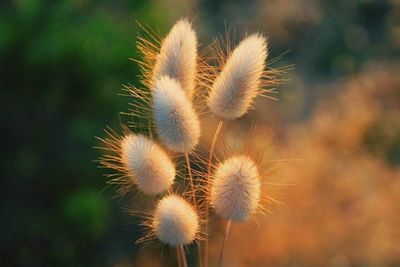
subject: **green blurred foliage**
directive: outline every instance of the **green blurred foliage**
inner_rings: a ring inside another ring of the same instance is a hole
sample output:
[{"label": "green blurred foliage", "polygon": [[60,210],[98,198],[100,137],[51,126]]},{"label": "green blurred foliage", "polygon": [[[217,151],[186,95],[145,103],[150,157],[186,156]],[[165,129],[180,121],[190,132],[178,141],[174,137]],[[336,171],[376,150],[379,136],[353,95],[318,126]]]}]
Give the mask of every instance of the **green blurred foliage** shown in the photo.
[{"label": "green blurred foliage", "polygon": [[0,6],[0,80],[2,105],[1,109],[2,135],[4,142],[2,146],[3,177],[1,181],[1,219],[0,266],[108,266],[122,255],[132,258],[138,252],[133,243],[141,233],[139,228],[131,226],[132,218],[123,215],[117,201],[113,201],[114,190],[103,190],[106,186],[102,171],[97,168],[98,151],[92,148],[98,144],[94,136],[102,136],[104,127],[108,125],[117,128],[120,121],[118,112],[126,110],[127,99],[119,95],[123,83],[137,83],[138,67],[128,59],[138,57],[135,47],[136,33],[141,30],[135,20],[154,26],[165,31],[166,12],[154,1],[91,1],[79,0],[67,1],[18,0],[14,1],[1,1]]},{"label": "green blurred foliage", "polygon": [[97,239],[104,233],[106,225],[106,219],[107,211],[106,202],[102,196],[96,192],[79,192],[67,198],[64,209],[64,214],[65,218],[69,225],[70,225],[78,230],[80,235],[85,236],[92,237]]}]

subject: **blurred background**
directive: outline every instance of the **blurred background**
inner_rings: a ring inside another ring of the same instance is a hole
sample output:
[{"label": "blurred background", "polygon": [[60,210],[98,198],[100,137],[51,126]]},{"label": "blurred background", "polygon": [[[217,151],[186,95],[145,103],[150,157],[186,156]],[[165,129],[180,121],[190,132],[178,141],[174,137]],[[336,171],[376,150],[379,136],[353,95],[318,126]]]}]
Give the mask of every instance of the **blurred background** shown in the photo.
[{"label": "blurred background", "polygon": [[[262,32],[269,36],[270,58],[283,57],[270,66],[277,67],[295,65],[284,77],[289,81],[279,87],[279,101],[259,100],[255,109],[239,121],[244,124],[256,117],[260,126],[257,140],[272,139],[268,144],[266,158],[280,162],[279,170],[271,172],[269,191],[272,196],[286,204],[267,207],[273,212],[244,224],[233,226],[227,249],[227,266],[400,266],[400,10],[400,0],[357,0],[353,1],[303,0],[188,0],[184,1],[170,0],[99,1],[81,0],[2,0],[0,4],[0,106],[2,146],[0,192],[0,266],[175,266],[175,257],[168,249],[157,246],[143,247],[134,243],[143,233],[138,220],[120,209],[124,199],[114,198],[116,190],[106,187],[103,172],[95,161],[100,155],[95,136],[104,136],[103,128],[107,125],[116,129],[121,121],[119,112],[128,109],[128,98],[120,96],[122,84],[138,84],[138,66],[128,58],[138,58],[135,43],[137,33],[141,31],[136,21],[154,28],[164,36],[176,20],[184,16],[192,18],[203,48],[211,43],[211,38],[225,34],[227,27],[237,40],[247,32]],[[217,220],[212,240],[212,248],[219,246]],[[269,131],[263,136],[263,127]]]}]

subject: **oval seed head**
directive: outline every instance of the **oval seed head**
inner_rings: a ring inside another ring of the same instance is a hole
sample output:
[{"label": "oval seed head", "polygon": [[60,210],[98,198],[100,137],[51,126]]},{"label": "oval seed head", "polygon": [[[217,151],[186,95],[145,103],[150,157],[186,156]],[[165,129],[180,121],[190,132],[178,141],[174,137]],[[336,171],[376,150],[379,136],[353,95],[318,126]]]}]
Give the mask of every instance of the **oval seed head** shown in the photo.
[{"label": "oval seed head", "polygon": [[197,52],[197,38],[195,33],[192,28],[191,23],[184,19],[182,19],[175,24],[167,36],[162,42],[160,52],[157,56],[153,72],[153,82],[163,76],[167,75],[178,80],[181,84],[183,89],[189,98],[192,99],[195,85],[195,81],[197,69],[196,70]]},{"label": "oval seed head", "polygon": [[239,118],[247,112],[258,93],[259,93],[261,80],[265,67],[265,63],[267,56],[267,42],[264,36],[254,34],[241,41],[237,47],[233,50],[221,72],[214,81],[208,100],[208,105],[212,113],[226,119],[232,119]]},{"label": "oval seed head", "polygon": [[174,195],[169,195],[160,200],[153,215],[152,226],[154,233],[162,242],[172,246],[185,245],[194,241],[199,231],[199,217],[192,205],[180,196]]},{"label": "oval seed head", "polygon": [[172,186],[176,173],[175,167],[173,162],[162,148],[146,136],[130,134],[123,138],[121,145],[121,154],[122,162],[128,173],[132,178],[134,182],[143,193],[150,195],[154,195],[162,193]]},{"label": "oval seed head", "polygon": [[198,117],[190,101],[185,94],[179,82],[167,76],[163,76],[155,82],[153,90],[153,110],[156,129],[159,136],[163,143],[171,150],[178,152],[186,152],[194,148],[199,141],[200,135],[200,125]]},{"label": "oval seed head", "polygon": [[256,164],[248,156],[235,156],[226,160],[219,165],[212,180],[211,189],[211,204],[215,209],[217,214],[227,220],[231,220],[235,222],[245,222],[249,217],[254,212],[258,205],[260,197],[260,184],[259,173]]}]

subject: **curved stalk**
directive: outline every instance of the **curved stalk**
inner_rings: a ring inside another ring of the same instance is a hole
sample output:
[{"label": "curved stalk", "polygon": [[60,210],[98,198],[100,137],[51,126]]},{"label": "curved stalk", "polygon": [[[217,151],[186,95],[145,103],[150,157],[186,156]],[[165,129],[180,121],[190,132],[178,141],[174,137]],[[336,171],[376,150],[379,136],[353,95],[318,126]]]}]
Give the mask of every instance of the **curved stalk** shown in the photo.
[{"label": "curved stalk", "polygon": [[182,266],[184,267],[188,267],[187,261],[184,248],[183,249],[183,245],[181,245],[177,248],[179,248],[182,260]]},{"label": "curved stalk", "polygon": [[178,267],[182,267],[182,259],[179,247],[176,247],[176,251],[177,261]]},{"label": "curved stalk", "polygon": [[[209,182],[211,173],[211,165],[214,154],[214,152],[217,141],[218,138],[223,126],[223,122],[224,121],[220,120],[217,125],[211,145],[209,156],[207,163],[207,167],[206,188],[206,198],[208,199],[209,190],[210,184]],[[205,239],[204,254],[204,267],[208,267],[208,237],[207,235]],[[208,201],[206,201],[205,206],[205,232],[208,233],[208,226],[209,206]]]},{"label": "curved stalk", "polygon": [[193,203],[196,209],[197,209],[197,201],[195,191],[194,183],[192,173],[189,157],[189,155],[186,151],[185,153],[185,157],[188,173],[190,185],[190,187],[192,194]]},{"label": "curved stalk", "polygon": [[[189,156],[189,155],[186,151],[185,156],[185,158],[188,171],[190,186],[192,193],[193,204],[196,210],[197,208],[197,202],[195,188],[192,173]],[[198,261],[199,267],[202,267],[202,262],[201,245],[199,241],[197,245],[198,257]]]},{"label": "curved stalk", "polygon": [[227,243],[227,238],[230,230],[231,224],[231,220],[228,220],[225,228],[225,232],[224,234],[223,241],[219,256],[218,266],[221,267],[222,267],[223,263],[224,255],[225,248]]}]

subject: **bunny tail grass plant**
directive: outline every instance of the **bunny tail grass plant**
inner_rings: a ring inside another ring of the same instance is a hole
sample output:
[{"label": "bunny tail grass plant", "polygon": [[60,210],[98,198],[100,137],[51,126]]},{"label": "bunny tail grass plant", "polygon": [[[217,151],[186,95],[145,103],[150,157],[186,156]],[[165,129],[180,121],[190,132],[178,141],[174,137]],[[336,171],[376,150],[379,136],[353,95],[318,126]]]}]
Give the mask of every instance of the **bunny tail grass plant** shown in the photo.
[{"label": "bunny tail grass plant", "polygon": [[162,243],[176,249],[178,266],[187,266],[187,261],[184,248],[201,239],[201,230],[200,226],[201,222],[201,216],[191,203],[176,193],[170,193],[158,200],[153,211],[151,212],[138,213],[144,219],[143,224],[148,230],[146,235],[137,241],[139,243],[148,243],[152,241],[157,240]]},{"label": "bunny tail grass plant", "polygon": [[210,202],[216,213],[227,221],[223,239],[223,243],[220,251],[219,262],[219,266],[222,266],[223,262],[223,257],[231,224],[232,221],[241,223],[246,221],[255,210],[259,204],[260,196],[260,182],[259,173],[256,164],[247,156],[242,155],[236,156],[227,159],[218,166],[212,179],[211,186]]},{"label": "bunny tail grass plant", "polygon": [[158,135],[167,148],[173,151],[184,153],[194,149],[197,144],[198,144],[200,136],[200,124],[199,119],[193,107],[191,102],[186,96],[179,82],[176,80],[167,76],[161,76],[155,83],[153,89],[153,105],[154,121]]},{"label": "bunny tail grass plant", "polygon": [[[260,181],[265,176],[258,162],[244,152],[220,159],[215,164],[214,153],[225,120],[233,121],[243,116],[251,108],[255,98],[260,95],[269,98],[279,80],[280,70],[267,67],[268,46],[266,38],[260,34],[253,34],[246,37],[232,50],[228,49],[226,53],[217,46],[212,48],[211,63],[199,52],[196,34],[188,20],[182,19],[175,24],[165,38],[161,38],[149,28],[141,26],[147,36],[139,36],[137,47],[143,57],[139,60],[133,60],[139,64],[141,72],[141,87],[125,86],[130,102],[129,112],[123,113],[129,117],[128,123],[122,122],[123,133],[119,134],[108,128],[106,130],[107,138],[98,138],[103,145],[104,154],[100,159],[100,165],[118,172],[108,175],[108,183],[118,185],[117,193],[141,192],[152,208],[142,207],[133,213],[144,218],[142,225],[149,229],[146,235],[139,239],[139,243],[154,240],[176,249],[178,266],[188,266],[184,247],[197,246],[198,267],[208,267],[208,238],[209,210],[210,204],[218,216],[227,221],[218,263],[221,267],[231,222],[245,222],[255,213],[263,198]],[[207,107],[219,120],[207,156],[195,153],[200,143],[202,118],[197,110]],[[176,167],[171,157],[184,156],[187,172],[183,174],[179,159]],[[190,180],[190,190],[183,181]],[[207,98],[195,96],[204,96],[206,91]],[[191,201],[185,200],[190,195]]]},{"label": "bunny tail grass plant", "polygon": [[162,40],[154,35],[150,30],[146,30],[151,39],[140,37],[138,46],[143,56],[142,60],[138,61],[142,71],[142,83],[149,88],[152,94],[152,101],[145,100],[145,102],[151,102],[155,131],[166,147],[171,151],[184,154],[191,188],[193,203],[197,207],[197,201],[193,178],[190,163],[190,154],[197,144],[200,137],[200,125],[198,116],[195,109],[192,104],[198,73],[197,37],[190,24],[185,18],[176,23],[167,36]]},{"label": "bunny tail grass plant", "polygon": [[199,233],[199,217],[192,205],[183,198],[177,195],[173,194],[161,199],[157,205],[153,215],[152,224],[152,228],[156,237],[164,243],[173,246],[187,245],[195,241]]},{"label": "bunny tail grass plant", "polygon": [[120,136],[113,131],[107,130],[108,138],[101,140],[105,146],[102,149],[109,153],[100,159],[101,166],[115,170],[118,173],[109,175],[112,179],[108,180],[110,184],[115,184],[119,186],[118,192],[124,194],[132,190],[136,186],[140,191],[146,195],[155,195],[163,193],[170,189],[174,181],[176,174],[175,165],[166,151],[153,140],[141,134],[134,134],[126,130],[124,135]]},{"label": "bunny tail grass plant", "polygon": [[177,256],[181,258],[182,266],[187,267],[187,260],[185,254],[184,246],[189,244],[195,241],[199,234],[200,224],[199,216],[194,208],[191,204],[181,197],[176,195],[169,195],[160,200],[153,215],[152,222],[152,228],[156,237],[163,243],[177,248]]},{"label": "bunny tail grass plant", "polygon": [[[231,120],[240,118],[251,108],[254,101],[258,95],[273,99],[270,94],[274,92],[274,88],[279,82],[278,78],[281,74],[281,71],[275,69],[267,68],[268,46],[267,38],[259,34],[252,34],[243,39],[233,50],[227,47],[228,52],[223,51],[222,45],[216,42],[217,45],[213,48],[215,54],[220,68],[207,78],[213,82],[209,86],[209,92],[207,100],[207,104],[212,114],[218,117],[219,121],[214,134],[211,145],[208,160],[206,195],[210,192],[209,184],[211,168],[215,147],[219,136],[223,128],[224,120]],[[208,255],[208,239],[205,240],[205,251],[204,256]],[[208,204],[206,202],[205,213],[208,217]],[[208,228],[206,217],[206,232]],[[206,257],[203,261],[207,262]]]},{"label": "bunny tail grass plant", "polygon": [[[157,131],[165,145],[172,151],[184,153],[187,163],[187,167],[190,171],[189,155],[191,150],[197,145],[200,135],[200,128],[196,111],[191,107],[198,74],[198,63],[197,38],[190,22],[186,19],[180,19],[172,28],[166,37],[162,40],[143,27],[150,37],[150,40],[139,36],[139,42],[138,47],[143,56],[142,60],[138,61],[142,71],[142,83],[150,88],[153,94],[154,116]],[[163,121],[167,113],[162,111],[169,111],[170,116],[168,121]],[[189,171],[191,185],[193,184],[191,172]],[[181,90],[183,90],[187,98],[186,100],[182,95]],[[197,199],[193,193],[193,200]]]},{"label": "bunny tail grass plant", "polygon": [[163,41],[162,40],[161,48],[157,56],[153,71],[153,82],[166,75],[179,81],[188,98],[192,99],[195,87],[195,82],[197,70],[197,39],[196,34],[192,28],[191,23],[184,18],[176,23]]},{"label": "bunny tail grass plant", "polygon": [[131,134],[124,137],[121,143],[121,155],[123,164],[141,191],[149,195],[154,195],[162,193],[169,189],[172,185],[174,181],[176,173],[174,164],[164,150],[152,140],[142,135],[137,135]]},{"label": "bunny tail grass plant", "polygon": [[155,82],[153,90],[153,107],[154,121],[156,128],[156,132],[166,147],[173,151],[184,153],[187,167],[193,202],[196,207],[197,205],[197,201],[193,178],[189,158],[189,152],[195,148],[199,141],[200,135],[200,124],[199,119],[193,107],[191,102],[186,95],[178,81],[168,76],[163,76]]},{"label": "bunny tail grass plant", "polygon": [[218,166],[213,176],[211,183],[211,188],[210,201],[217,214],[226,220],[236,222],[245,222],[258,206],[260,198],[260,179],[258,169],[254,161],[247,156],[243,155],[239,155],[227,159]]},{"label": "bunny tail grass plant", "polygon": [[224,119],[235,119],[244,115],[248,110],[257,95],[261,93],[261,83],[265,68],[267,55],[268,55],[266,38],[257,34],[253,34],[241,41],[228,58],[222,70],[213,83],[208,99],[208,105],[212,113]]}]

